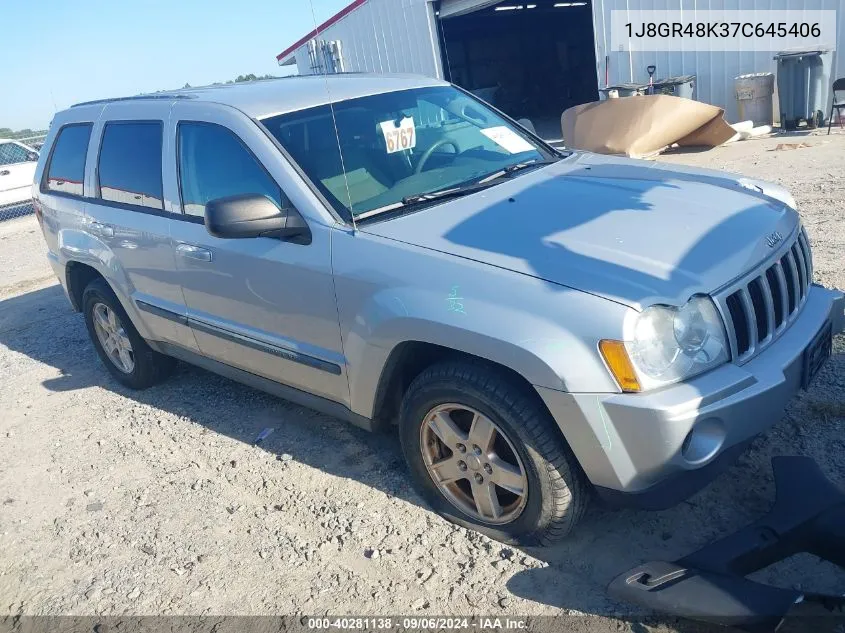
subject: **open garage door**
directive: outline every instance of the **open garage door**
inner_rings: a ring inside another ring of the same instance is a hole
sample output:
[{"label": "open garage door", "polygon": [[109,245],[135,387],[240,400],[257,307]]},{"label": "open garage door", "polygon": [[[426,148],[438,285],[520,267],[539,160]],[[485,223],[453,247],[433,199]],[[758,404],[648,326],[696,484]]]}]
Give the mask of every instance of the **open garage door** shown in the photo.
[{"label": "open garage door", "polygon": [[442,0],[440,8],[440,17],[445,18],[454,17],[472,12],[495,5],[503,0]]},{"label": "open garage door", "polygon": [[484,99],[513,117],[530,119],[539,134],[548,139],[561,139],[560,119],[564,110],[572,106],[597,100],[599,95],[591,3],[586,1],[536,0],[527,3],[510,0],[443,0],[440,5],[441,49],[447,78]]}]

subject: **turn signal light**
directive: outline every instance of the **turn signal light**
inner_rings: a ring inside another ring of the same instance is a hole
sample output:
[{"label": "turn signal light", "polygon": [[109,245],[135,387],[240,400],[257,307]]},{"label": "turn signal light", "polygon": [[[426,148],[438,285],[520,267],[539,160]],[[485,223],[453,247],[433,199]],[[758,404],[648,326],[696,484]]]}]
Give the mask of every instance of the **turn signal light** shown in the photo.
[{"label": "turn signal light", "polygon": [[623,342],[612,340],[601,340],[599,344],[600,351],[610,371],[624,392],[641,392],[641,386],[639,382],[626,350]]}]

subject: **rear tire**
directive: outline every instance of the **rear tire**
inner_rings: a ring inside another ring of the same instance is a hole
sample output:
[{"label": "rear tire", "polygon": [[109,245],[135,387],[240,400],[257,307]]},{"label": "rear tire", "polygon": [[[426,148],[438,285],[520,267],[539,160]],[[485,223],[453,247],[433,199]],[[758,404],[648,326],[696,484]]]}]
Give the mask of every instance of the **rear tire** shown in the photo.
[{"label": "rear tire", "polygon": [[137,390],[148,388],[162,381],[171,373],[176,360],[154,351],[137,331],[111,288],[103,278],[93,280],[85,289],[82,298],[82,308],[89,335],[102,362],[113,377],[126,387]]},{"label": "rear tire", "polygon": [[[400,436],[403,450],[415,487],[433,509],[451,522],[480,532],[498,541],[521,546],[548,545],[567,536],[582,517],[588,504],[590,491],[579,465],[551,416],[533,392],[497,369],[481,363],[458,361],[440,363],[425,370],[409,386],[402,403],[400,415]],[[490,444],[478,450],[483,430],[492,428]]]}]

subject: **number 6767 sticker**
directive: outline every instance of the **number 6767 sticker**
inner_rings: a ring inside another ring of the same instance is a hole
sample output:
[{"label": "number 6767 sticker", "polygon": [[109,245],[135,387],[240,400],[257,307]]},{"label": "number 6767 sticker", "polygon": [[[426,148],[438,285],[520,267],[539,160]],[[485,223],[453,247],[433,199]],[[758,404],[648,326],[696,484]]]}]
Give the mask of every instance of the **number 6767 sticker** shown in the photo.
[{"label": "number 6767 sticker", "polygon": [[410,149],[414,148],[416,144],[416,133],[414,120],[411,116],[402,119],[398,126],[395,121],[389,121],[381,122],[380,124],[386,143],[386,149],[388,154]]}]

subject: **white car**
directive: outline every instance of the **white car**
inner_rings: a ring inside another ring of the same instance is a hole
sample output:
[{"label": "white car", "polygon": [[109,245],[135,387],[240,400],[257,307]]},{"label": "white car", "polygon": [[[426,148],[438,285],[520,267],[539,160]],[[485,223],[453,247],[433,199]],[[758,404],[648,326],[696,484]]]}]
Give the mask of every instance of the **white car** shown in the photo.
[{"label": "white car", "polygon": [[32,198],[32,185],[39,155],[37,151],[18,141],[4,139],[0,139],[0,207],[27,202]]}]

